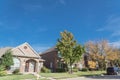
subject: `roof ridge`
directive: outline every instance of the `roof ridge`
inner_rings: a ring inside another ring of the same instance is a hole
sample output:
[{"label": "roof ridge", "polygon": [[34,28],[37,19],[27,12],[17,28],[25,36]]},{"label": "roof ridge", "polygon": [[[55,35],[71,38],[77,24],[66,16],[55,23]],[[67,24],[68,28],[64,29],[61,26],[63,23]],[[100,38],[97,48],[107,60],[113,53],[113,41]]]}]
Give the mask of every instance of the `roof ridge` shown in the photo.
[{"label": "roof ridge", "polygon": [[57,49],[55,45],[54,47],[52,47],[41,53],[40,54],[40,55],[45,54],[49,52],[53,51]]}]

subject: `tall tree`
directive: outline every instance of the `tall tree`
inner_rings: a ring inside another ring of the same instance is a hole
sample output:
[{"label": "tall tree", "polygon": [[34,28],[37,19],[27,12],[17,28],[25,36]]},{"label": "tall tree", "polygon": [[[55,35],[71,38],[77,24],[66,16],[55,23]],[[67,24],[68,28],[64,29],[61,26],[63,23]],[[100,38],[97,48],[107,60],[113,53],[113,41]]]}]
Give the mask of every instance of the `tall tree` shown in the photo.
[{"label": "tall tree", "polygon": [[78,62],[76,61],[80,61],[81,57],[81,56],[84,52],[84,47],[82,45],[78,44],[74,38],[73,34],[67,31],[62,32],[60,33],[61,37],[59,38],[56,46],[57,46],[58,51],[60,51],[62,57],[66,63],[69,69],[70,73],[72,73],[72,67],[73,63]]},{"label": "tall tree", "polygon": [[4,55],[3,55],[1,60],[1,64],[6,67],[6,69],[10,68],[11,65],[13,65],[13,59],[12,52],[9,50],[7,50]]},{"label": "tall tree", "polygon": [[114,60],[118,59],[118,56],[117,56],[119,52],[118,51],[118,50],[109,45],[108,41],[106,40],[102,40],[100,41],[91,41],[87,42],[85,46],[87,51],[89,54],[90,58],[94,61],[98,62],[99,69],[106,69],[107,65],[108,67],[108,62],[114,61]]}]

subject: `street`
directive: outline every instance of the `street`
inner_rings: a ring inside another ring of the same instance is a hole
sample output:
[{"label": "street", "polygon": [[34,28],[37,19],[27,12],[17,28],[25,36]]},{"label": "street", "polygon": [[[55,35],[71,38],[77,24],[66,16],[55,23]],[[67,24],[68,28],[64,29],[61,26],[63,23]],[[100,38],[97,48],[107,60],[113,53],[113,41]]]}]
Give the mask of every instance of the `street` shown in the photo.
[{"label": "street", "polygon": [[86,77],[79,77],[75,78],[63,79],[66,80],[120,80],[120,76],[112,75],[107,75],[103,76],[98,76]]}]

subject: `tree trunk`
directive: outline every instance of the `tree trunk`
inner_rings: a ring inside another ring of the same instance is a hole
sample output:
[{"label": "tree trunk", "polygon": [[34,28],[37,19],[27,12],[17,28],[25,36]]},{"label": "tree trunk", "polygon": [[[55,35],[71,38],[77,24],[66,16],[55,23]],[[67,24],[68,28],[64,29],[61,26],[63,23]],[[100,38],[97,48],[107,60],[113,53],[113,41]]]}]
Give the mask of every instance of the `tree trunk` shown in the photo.
[{"label": "tree trunk", "polygon": [[72,74],[72,63],[70,58],[69,70],[69,73]]},{"label": "tree trunk", "polygon": [[72,74],[72,65],[70,65],[69,68],[69,74]]}]

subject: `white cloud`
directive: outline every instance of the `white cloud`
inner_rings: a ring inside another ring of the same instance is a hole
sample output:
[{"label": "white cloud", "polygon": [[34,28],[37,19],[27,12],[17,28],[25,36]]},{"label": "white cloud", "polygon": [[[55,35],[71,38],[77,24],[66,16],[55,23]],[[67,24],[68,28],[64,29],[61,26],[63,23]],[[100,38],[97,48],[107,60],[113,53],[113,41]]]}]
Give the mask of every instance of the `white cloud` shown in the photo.
[{"label": "white cloud", "polygon": [[109,43],[111,46],[118,48],[120,48],[120,40],[118,41],[117,41]]},{"label": "white cloud", "polygon": [[106,20],[106,23],[104,27],[97,29],[97,31],[107,31],[111,32],[111,36],[113,37],[118,36],[120,36],[120,16],[112,16]]}]

